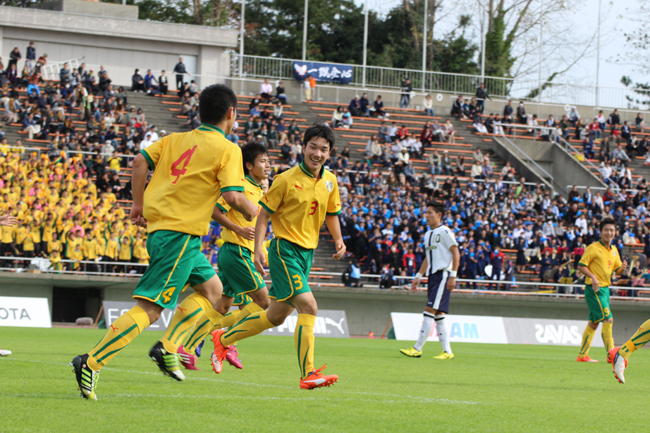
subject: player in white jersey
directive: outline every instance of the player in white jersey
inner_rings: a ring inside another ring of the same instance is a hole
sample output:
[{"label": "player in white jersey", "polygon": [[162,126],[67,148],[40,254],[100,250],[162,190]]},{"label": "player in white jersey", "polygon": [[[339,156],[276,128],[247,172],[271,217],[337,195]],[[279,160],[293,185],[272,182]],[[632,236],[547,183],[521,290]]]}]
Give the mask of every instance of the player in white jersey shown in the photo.
[{"label": "player in white jersey", "polygon": [[423,321],[418,340],[412,348],[399,350],[403,354],[410,357],[421,357],[423,347],[432,331],[434,320],[436,324],[436,328],[443,351],[440,355],[433,357],[437,359],[454,359],[444,321],[445,315],[449,310],[449,303],[451,291],[455,288],[457,272],[460,260],[458,245],[452,231],[441,223],[445,205],[440,202],[427,203],[427,208],[425,216],[430,229],[424,236],[425,258],[411,285],[411,290],[416,290],[423,275],[428,275],[428,301],[423,314]]}]

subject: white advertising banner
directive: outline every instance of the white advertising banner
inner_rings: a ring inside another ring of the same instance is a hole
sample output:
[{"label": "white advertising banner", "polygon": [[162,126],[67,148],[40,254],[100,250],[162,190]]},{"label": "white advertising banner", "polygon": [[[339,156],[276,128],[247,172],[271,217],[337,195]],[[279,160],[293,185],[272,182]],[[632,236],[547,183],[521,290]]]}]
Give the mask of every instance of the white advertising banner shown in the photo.
[{"label": "white advertising banner", "polygon": [[[447,315],[445,319],[445,324],[451,342],[468,342],[502,344],[507,344],[507,338],[502,317],[473,316]],[[417,340],[424,315],[416,313],[391,313],[392,322],[395,332],[395,336],[397,340]],[[438,341],[438,335],[434,324],[432,332],[427,341]]]},{"label": "white advertising banner", "polygon": [[0,326],[21,327],[34,327],[51,328],[51,318],[47,298],[11,297],[0,297]]},{"label": "white advertising banner", "polygon": [[[517,318],[482,316],[465,316],[447,315],[445,321],[451,342],[465,342],[511,344],[555,345],[574,346],[580,347],[584,329],[587,321],[551,319]],[[396,339],[413,341],[417,340],[423,319],[422,314],[414,313],[391,313],[392,322]],[[605,347],[601,338],[595,338],[592,344],[593,347]],[[435,325],[427,341],[438,341]]]}]

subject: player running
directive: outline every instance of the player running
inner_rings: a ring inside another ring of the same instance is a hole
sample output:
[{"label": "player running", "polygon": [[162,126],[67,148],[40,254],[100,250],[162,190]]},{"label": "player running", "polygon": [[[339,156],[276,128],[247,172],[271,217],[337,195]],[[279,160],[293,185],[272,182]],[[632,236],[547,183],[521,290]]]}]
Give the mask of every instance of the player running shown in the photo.
[{"label": "player running", "polygon": [[[235,322],[253,313],[262,311],[269,307],[268,291],[262,276],[255,268],[252,260],[254,247],[256,217],[251,221],[247,221],[242,214],[231,208],[222,196],[218,201],[211,217],[223,227],[222,236],[224,242],[219,251],[218,258],[219,277],[223,285],[223,294],[215,309],[224,316],[218,325],[213,325],[205,315],[198,318],[196,328],[189,336],[184,346],[179,349],[182,365],[187,369],[196,369],[195,349],[203,340],[208,333],[218,329],[231,327]],[[242,148],[243,168],[245,175],[245,196],[255,204],[262,198],[263,190],[260,184],[270,174],[270,161],[267,148],[263,144],[249,143]],[[232,365],[238,368],[243,368],[235,346],[229,346],[226,360]],[[228,312],[233,304],[244,305],[242,309]],[[248,302],[249,296],[253,303]]]},{"label": "player running", "polygon": [[608,355],[606,360],[611,363],[609,352],[614,346],[614,341],[612,332],[613,318],[609,305],[611,278],[612,273],[622,274],[627,269],[627,261],[622,262],[616,246],[610,245],[616,233],[616,221],[610,217],[604,217],[600,223],[601,239],[588,246],[579,262],[578,270],[586,276],[585,285],[585,298],[589,311],[589,320],[584,332],[580,351],[576,362],[599,362],[587,356],[599,323],[602,322],[602,338]]},{"label": "player running", "polygon": [[[219,323],[224,317],[214,309],[221,296],[222,285],[213,268],[201,250],[201,236],[207,235],[214,204],[221,195],[230,206],[252,220],[257,212],[258,206],[247,200],[243,193],[245,182],[240,148],[225,138],[235,124],[237,100],[233,91],[225,85],[212,85],[201,91],[199,113],[204,124],[191,132],[171,134],[156,142],[135,157],[132,170],[133,202],[130,217],[132,222],[148,229],[147,250],[151,257],[150,264],[134,291],[136,306],[113,322],[103,339],[90,352],[75,357],[72,361],[81,396],[87,399],[96,399],[95,388],[100,369],[104,366],[146,328],[157,320],[164,308],[174,309],[179,294],[188,283],[195,291],[179,305],[162,339],[153,346],[148,354],[164,374],[178,381],[185,380],[177,360],[177,350],[183,339],[194,327],[200,314],[204,313],[213,324]],[[145,192],[145,185],[149,168],[154,172]]]},{"label": "player running", "polygon": [[646,320],[633,336],[620,348],[616,347],[612,349],[608,352],[608,359],[612,359],[613,368],[614,374],[619,383],[624,384],[625,382],[624,372],[627,366],[629,357],[638,349],[642,347],[650,341],[650,320]]},{"label": "player running", "polygon": [[[12,227],[17,225],[18,221],[18,219],[10,214],[8,214],[0,216],[0,226],[7,226]],[[5,357],[10,355],[13,353],[9,350],[3,349],[0,348],[0,357]]]},{"label": "player running", "polygon": [[313,363],[314,351],[314,327],[317,311],[317,304],[308,284],[308,278],[312,264],[314,250],[318,244],[319,230],[324,221],[335,242],[336,252],[332,257],[337,261],[344,255],[346,248],[342,238],[338,217],[341,211],[339,192],[336,177],[323,167],[333,148],[335,139],[332,131],[327,125],[313,125],[305,131],[303,148],[304,160],[301,164],[284,172],[276,177],[269,191],[259,202],[262,206],[255,229],[255,248],[254,263],[257,270],[264,276],[265,255],[262,248],[270,218],[275,237],[271,242],[269,250],[269,261],[272,283],[269,293],[271,300],[268,310],[252,314],[242,319],[226,332],[219,330],[214,337],[215,349],[212,355],[215,371],[219,372],[229,346],[240,340],[256,335],[267,329],[281,325],[295,308],[299,314],[294,335],[294,341],[301,373],[300,389],[312,389],[333,384],[339,379],[337,375],[325,375],[321,373],[325,366],[315,371]]},{"label": "player running", "polygon": [[441,223],[444,212],[444,204],[440,202],[429,202],[427,206],[425,216],[427,223],[431,229],[424,235],[425,257],[419,271],[412,282],[411,289],[415,291],[424,275],[428,275],[428,301],[423,313],[424,318],[418,339],[413,347],[399,350],[403,354],[410,357],[421,357],[423,347],[432,331],[434,320],[443,352],[433,358],[443,360],[454,359],[444,321],[446,315],[449,311],[450,294],[455,287],[457,272],[460,260],[458,245],[452,231]]}]

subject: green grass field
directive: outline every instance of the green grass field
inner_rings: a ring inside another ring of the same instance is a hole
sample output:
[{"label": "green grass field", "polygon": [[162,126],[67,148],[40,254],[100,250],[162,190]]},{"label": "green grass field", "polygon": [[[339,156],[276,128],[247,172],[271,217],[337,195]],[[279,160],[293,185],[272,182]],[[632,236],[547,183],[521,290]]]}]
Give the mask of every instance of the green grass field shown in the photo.
[{"label": "green grass field", "polygon": [[104,335],[102,330],[0,328],[0,347],[12,350],[14,355],[0,359],[0,432],[132,432],[275,431],[280,433],[322,431],[457,431],[461,432],[548,431],[598,431],[625,426],[627,431],[645,431],[648,427],[643,412],[650,386],[650,351],[635,354],[626,373],[627,385],[618,385],[601,349],[593,349],[591,354],[602,361],[598,364],[576,364],[576,348],[507,345],[453,344],[456,359],[447,362],[431,359],[440,352],[440,344],[428,342],[422,359],[409,359],[397,352],[409,344],[392,340],[342,339],[316,339],[316,367],[328,363],[326,372],[339,374],[340,381],[332,387],[310,391],[300,390],[293,338],[266,336],[243,341],[238,345],[245,370],[237,370],[225,364],[222,375],[215,375],[209,367],[208,349],[199,362],[200,372],[186,372],[187,381],[179,383],[163,376],[145,354],[161,334],[147,331],[103,369],[97,386],[98,402],[81,400],[69,362],[74,355],[88,351]]}]

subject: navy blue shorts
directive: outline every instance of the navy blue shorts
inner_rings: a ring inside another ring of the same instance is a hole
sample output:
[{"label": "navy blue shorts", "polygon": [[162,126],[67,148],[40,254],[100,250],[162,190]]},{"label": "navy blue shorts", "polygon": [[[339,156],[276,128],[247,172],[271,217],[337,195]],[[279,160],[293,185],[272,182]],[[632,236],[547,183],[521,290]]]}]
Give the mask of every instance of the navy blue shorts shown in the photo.
[{"label": "navy blue shorts", "polygon": [[449,312],[449,304],[451,292],[446,289],[449,273],[450,272],[446,271],[439,271],[433,274],[428,277],[428,298],[427,307],[429,307],[440,312],[447,313]]}]

